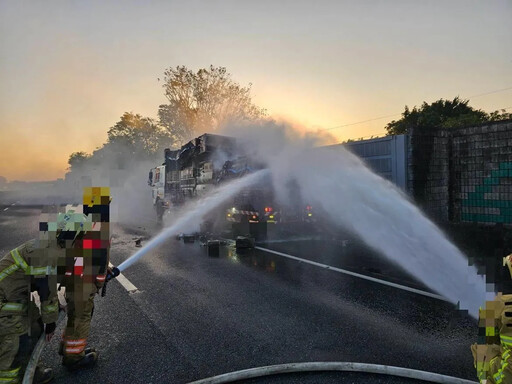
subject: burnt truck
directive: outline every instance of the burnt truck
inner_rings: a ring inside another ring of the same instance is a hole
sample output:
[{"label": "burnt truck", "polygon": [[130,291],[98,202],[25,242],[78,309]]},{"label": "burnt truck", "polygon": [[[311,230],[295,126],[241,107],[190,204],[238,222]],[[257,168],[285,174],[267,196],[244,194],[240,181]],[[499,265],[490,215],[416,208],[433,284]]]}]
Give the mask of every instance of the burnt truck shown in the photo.
[{"label": "burnt truck", "polygon": [[[213,188],[245,175],[264,168],[263,164],[245,154],[242,145],[233,137],[205,133],[175,150],[164,149],[164,162],[149,171],[148,185],[151,187],[153,204],[159,221],[167,213],[189,201],[205,195]],[[277,206],[270,179],[263,180],[260,184],[244,189],[216,213],[217,217],[222,215],[222,220],[227,223],[267,223],[276,224],[288,220],[312,221],[313,217],[312,206],[304,205],[305,209],[285,209]]]}]

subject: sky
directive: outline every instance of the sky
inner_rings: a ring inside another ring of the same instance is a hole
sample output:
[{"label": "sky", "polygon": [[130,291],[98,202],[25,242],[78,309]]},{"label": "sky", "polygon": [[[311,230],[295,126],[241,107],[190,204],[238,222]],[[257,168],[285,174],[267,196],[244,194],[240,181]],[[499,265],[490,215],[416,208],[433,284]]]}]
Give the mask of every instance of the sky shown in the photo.
[{"label": "sky", "polygon": [[265,108],[271,117],[291,122],[307,130],[328,130],[338,141],[385,134],[384,125],[399,117],[404,107],[459,96],[470,100],[470,105],[488,112],[512,106],[512,0],[417,0],[290,1],[286,0],[222,1],[51,1],[39,2],[0,0],[0,175],[10,180],[48,180],[64,177],[69,155],[76,151],[91,152],[106,141],[108,129],[127,111],[156,118],[158,106],[166,101],[159,79],[166,68],[184,65],[194,70],[212,65],[224,66],[241,85],[252,83],[253,103]]}]

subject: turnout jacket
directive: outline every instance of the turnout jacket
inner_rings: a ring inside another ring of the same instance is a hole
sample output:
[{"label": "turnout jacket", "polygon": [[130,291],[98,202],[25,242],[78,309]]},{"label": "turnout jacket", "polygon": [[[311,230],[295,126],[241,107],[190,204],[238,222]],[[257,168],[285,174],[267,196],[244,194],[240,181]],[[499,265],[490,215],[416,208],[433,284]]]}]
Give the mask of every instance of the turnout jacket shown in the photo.
[{"label": "turnout jacket", "polygon": [[6,254],[0,261],[0,323],[8,322],[13,319],[17,320],[10,326],[3,324],[4,332],[11,333],[25,333],[28,328],[29,315],[39,317],[39,312],[30,299],[30,293],[35,290],[39,295],[41,303],[41,318],[44,323],[57,322],[59,307],[57,293],[57,269],[58,257],[60,250],[53,247],[39,247],[37,240],[30,240]]}]

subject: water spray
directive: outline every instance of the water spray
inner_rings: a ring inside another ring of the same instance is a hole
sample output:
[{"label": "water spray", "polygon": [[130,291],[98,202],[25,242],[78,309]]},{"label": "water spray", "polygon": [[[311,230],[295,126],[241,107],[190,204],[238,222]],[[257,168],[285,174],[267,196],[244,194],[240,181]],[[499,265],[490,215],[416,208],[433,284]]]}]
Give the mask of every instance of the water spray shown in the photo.
[{"label": "water spray", "polygon": [[335,225],[345,228],[362,239],[367,245],[397,264],[419,280],[454,304],[460,303],[460,309],[467,309],[472,316],[476,317],[480,306],[486,299],[487,292],[484,277],[479,275],[475,267],[468,265],[467,257],[449,241],[440,229],[431,221],[399,190],[389,182],[371,172],[359,158],[340,147],[331,150],[311,147],[309,141],[293,135],[286,135],[280,127],[273,126],[268,129],[252,129],[245,133],[238,130],[250,143],[251,158],[263,161],[268,169],[247,176],[218,188],[205,198],[197,201],[194,206],[118,267],[120,272],[130,266],[145,254],[161,244],[169,237],[177,234],[246,187],[259,181],[266,175],[271,175],[277,197],[282,201],[290,201],[288,182],[293,180],[294,192],[298,192],[303,200],[315,202]]},{"label": "water spray", "polygon": [[157,236],[152,239],[142,248],[118,266],[116,272],[121,272],[128,268],[148,252],[160,245],[170,237],[182,232],[184,228],[188,228],[195,223],[202,217],[237,194],[243,189],[248,187],[261,181],[270,172],[267,170],[261,170],[252,174],[231,182],[214,190],[213,193],[197,201],[191,209],[190,209],[173,224],[167,228],[163,229]]},{"label": "water spray", "polygon": [[288,153],[282,153],[282,159],[277,159],[269,164],[275,185],[286,177],[295,179],[302,195],[308,201],[316,201],[333,223],[348,230],[359,237],[370,247],[401,267],[410,274],[455,305],[459,303],[460,309],[467,310],[474,318],[478,317],[479,308],[486,299],[487,292],[484,277],[479,275],[475,267],[468,265],[467,257],[453,244],[449,241],[442,231],[430,220],[396,186],[375,174],[358,158],[343,148],[329,149],[319,149],[309,157],[289,146]]}]

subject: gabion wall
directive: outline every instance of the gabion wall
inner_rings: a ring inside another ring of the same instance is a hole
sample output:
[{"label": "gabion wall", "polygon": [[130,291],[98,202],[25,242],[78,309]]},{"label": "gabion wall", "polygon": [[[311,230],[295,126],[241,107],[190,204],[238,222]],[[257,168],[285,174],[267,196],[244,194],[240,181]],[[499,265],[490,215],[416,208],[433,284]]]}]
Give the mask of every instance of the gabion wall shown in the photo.
[{"label": "gabion wall", "polygon": [[441,130],[432,130],[425,134],[417,132],[413,132],[409,137],[410,142],[408,146],[409,155],[408,162],[409,191],[414,197],[418,205],[433,218],[438,221],[449,221],[449,199],[450,195],[449,190],[449,137],[448,132]]},{"label": "gabion wall", "polygon": [[491,224],[501,223],[512,226],[512,121],[505,121],[478,126],[452,130],[442,129],[433,130],[426,134],[412,133],[409,137],[409,191],[428,215],[438,221],[467,222]]}]

